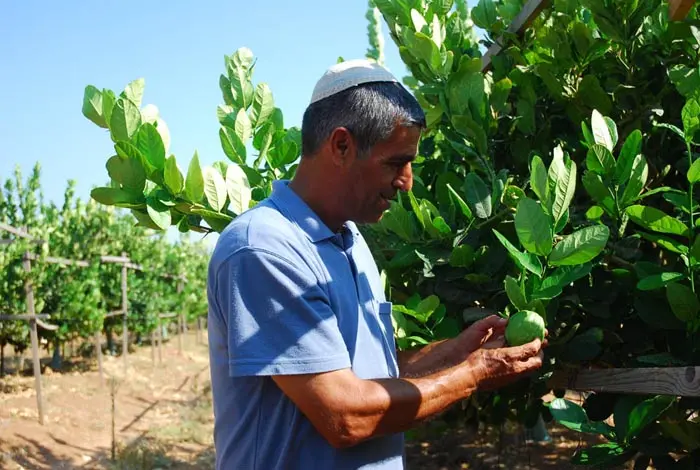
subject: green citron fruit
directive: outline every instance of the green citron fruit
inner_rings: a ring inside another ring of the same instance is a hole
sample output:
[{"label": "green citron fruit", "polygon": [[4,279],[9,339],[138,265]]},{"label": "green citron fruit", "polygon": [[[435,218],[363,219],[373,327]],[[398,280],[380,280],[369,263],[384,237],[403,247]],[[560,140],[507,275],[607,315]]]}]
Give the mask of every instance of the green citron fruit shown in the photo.
[{"label": "green citron fruit", "polygon": [[545,334],[545,328],[544,319],[536,312],[526,310],[522,310],[510,316],[505,332],[505,339],[510,346],[519,346],[530,342],[537,338],[543,341]]}]

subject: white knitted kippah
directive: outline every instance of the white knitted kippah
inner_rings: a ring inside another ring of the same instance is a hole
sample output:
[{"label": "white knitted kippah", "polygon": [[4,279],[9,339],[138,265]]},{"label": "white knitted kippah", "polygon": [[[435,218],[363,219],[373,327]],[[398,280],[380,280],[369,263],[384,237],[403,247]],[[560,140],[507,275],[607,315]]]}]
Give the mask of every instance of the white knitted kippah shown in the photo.
[{"label": "white knitted kippah", "polygon": [[388,70],[376,63],[365,59],[357,59],[343,62],[334,65],[329,68],[318,81],[315,86],[312,95],[310,103],[316,102],[344,90],[360,84],[371,82],[399,82]]}]

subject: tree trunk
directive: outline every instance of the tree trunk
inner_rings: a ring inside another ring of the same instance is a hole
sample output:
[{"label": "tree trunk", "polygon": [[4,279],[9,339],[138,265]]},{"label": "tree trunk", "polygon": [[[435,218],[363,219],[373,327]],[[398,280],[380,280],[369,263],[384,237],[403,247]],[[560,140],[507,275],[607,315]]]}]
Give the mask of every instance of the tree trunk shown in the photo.
[{"label": "tree trunk", "polygon": [[4,377],[5,373],[5,356],[4,352],[5,344],[4,342],[0,342],[0,377]]},{"label": "tree trunk", "polygon": [[54,351],[50,367],[54,370],[60,370],[62,366],[62,360],[61,347],[62,345],[57,337],[54,341]]},{"label": "tree trunk", "polygon": [[114,356],[115,354],[115,345],[111,327],[105,327],[105,330],[107,342],[107,351],[108,349],[110,355]]}]

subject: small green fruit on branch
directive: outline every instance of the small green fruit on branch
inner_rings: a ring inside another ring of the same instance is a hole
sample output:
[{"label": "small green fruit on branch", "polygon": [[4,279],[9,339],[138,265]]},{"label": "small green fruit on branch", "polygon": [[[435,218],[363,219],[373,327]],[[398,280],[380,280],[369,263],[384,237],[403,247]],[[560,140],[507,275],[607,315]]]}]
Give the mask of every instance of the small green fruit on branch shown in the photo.
[{"label": "small green fruit on branch", "polygon": [[506,342],[511,346],[519,346],[530,342],[537,338],[543,341],[545,336],[545,325],[544,320],[541,315],[533,311],[523,310],[516,313],[510,317],[505,333]]}]

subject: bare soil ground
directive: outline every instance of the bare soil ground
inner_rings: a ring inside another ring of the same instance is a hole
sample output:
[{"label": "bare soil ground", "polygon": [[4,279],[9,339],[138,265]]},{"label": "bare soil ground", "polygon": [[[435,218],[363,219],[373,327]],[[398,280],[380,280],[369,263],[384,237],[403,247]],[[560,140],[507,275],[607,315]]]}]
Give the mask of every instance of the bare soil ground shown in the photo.
[{"label": "bare soil ground", "polygon": [[[205,344],[198,344],[193,331],[185,337],[183,354],[179,355],[178,342],[174,338],[163,346],[162,364],[154,364],[150,347],[136,348],[129,356],[129,369],[124,377],[122,357],[103,356],[107,380],[102,385],[93,359],[75,359],[68,361],[64,372],[56,373],[45,367],[43,379],[47,415],[45,425],[38,424],[34,380],[29,371],[23,376],[11,375],[0,380],[0,469],[166,469],[188,470],[213,468],[212,419],[207,350]],[[474,434],[466,430],[452,430],[444,434],[428,433],[407,443],[407,452],[410,470],[475,469],[574,469],[568,462],[577,446],[586,444],[578,436],[559,426],[548,425],[553,442],[543,445],[526,443],[520,430]],[[112,421],[112,384],[116,391],[114,395],[114,425]],[[592,436],[587,443],[598,442]],[[113,461],[113,429],[115,440]]]}]

